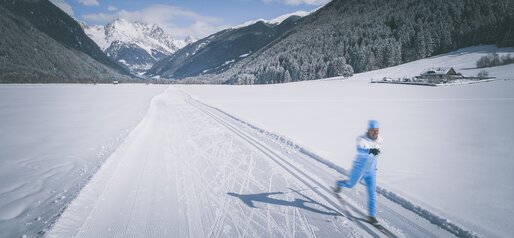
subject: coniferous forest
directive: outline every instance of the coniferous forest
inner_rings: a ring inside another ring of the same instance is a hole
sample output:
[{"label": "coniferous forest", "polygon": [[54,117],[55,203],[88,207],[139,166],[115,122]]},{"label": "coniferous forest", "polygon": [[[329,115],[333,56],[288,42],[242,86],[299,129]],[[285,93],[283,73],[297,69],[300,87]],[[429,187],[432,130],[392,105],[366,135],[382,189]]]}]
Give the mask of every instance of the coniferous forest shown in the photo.
[{"label": "coniferous forest", "polygon": [[[265,84],[309,80],[338,76],[349,76],[358,73],[388,67],[472,46],[484,44],[494,44],[500,47],[514,46],[514,0],[456,0],[452,1],[434,0],[421,1],[411,0],[334,0],[314,13],[295,21],[291,27],[284,31],[279,31],[272,41],[242,52],[222,51],[231,52],[235,55],[215,55],[221,65],[198,64],[198,62],[211,62],[213,57],[202,59],[201,53],[193,60],[181,62],[180,69],[202,75],[190,77],[178,71],[172,75],[156,71],[151,75],[166,78],[182,75],[184,83]],[[46,0],[22,0],[16,1],[0,0],[0,29],[2,33],[0,40],[0,82],[86,82],[120,80],[133,80],[127,69],[108,58],[91,39],[87,37],[77,22]],[[155,64],[164,69],[171,63],[165,59]],[[232,65],[224,64],[234,57],[238,58]],[[243,59],[237,56],[250,51],[247,57]]]},{"label": "coniferous forest", "polygon": [[109,59],[88,36],[87,37],[77,22],[47,0],[20,0],[16,1],[0,0],[0,30],[1,34],[0,41],[0,83],[78,83],[105,82],[133,80],[128,70]]},{"label": "coniferous forest", "polygon": [[337,76],[348,76],[352,74],[392,66],[474,45],[495,44],[500,47],[514,46],[514,3],[510,0],[494,0],[490,1],[472,0],[457,0],[453,1],[433,0],[422,1],[410,0],[334,0],[316,12],[300,20],[296,26],[254,54],[236,64],[230,69],[220,74],[187,78],[186,81],[197,83],[204,82],[246,84],[261,84],[308,80]]}]

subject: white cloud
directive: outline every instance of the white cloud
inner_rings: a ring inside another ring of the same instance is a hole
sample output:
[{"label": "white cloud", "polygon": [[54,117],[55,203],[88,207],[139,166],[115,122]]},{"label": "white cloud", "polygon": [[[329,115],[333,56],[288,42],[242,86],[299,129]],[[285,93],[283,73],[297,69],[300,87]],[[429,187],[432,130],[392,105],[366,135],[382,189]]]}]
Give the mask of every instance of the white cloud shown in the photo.
[{"label": "white cloud", "polygon": [[327,3],[331,1],[332,0],[261,0],[264,2],[278,2],[282,3],[286,5],[291,5],[295,6],[303,4],[319,6]]},{"label": "white cloud", "polygon": [[114,11],[118,10],[118,8],[114,6],[110,5],[109,5],[107,9],[110,11]]},{"label": "white cloud", "polygon": [[74,12],[70,4],[69,4],[64,0],[50,0],[51,2],[65,12],[69,15],[73,17],[74,16]]},{"label": "white cloud", "polygon": [[174,37],[180,39],[190,36],[192,36],[197,39],[199,39],[228,28],[230,27],[226,25],[218,25],[212,24],[208,22],[202,21],[195,21],[194,23],[188,26],[183,27],[179,26],[176,26],[172,24],[167,25],[163,25],[163,28]]},{"label": "white cloud", "polygon": [[96,23],[110,21],[116,18],[116,16],[111,14],[102,13],[99,13],[95,14],[88,14],[82,15],[82,19],[85,20],[91,21]]},{"label": "white cloud", "polygon": [[78,0],[79,3],[85,6],[98,6],[99,4],[98,0]]},{"label": "white cloud", "polygon": [[218,18],[200,15],[200,14],[178,7],[158,4],[159,5],[152,5],[144,9],[133,11],[122,10],[111,13],[105,13],[89,14],[81,16],[83,19],[98,23],[103,23],[118,18],[122,18],[131,21],[139,21],[149,23],[155,23],[163,28],[176,38],[182,38],[188,36],[193,36],[199,38],[204,37],[208,35],[229,27],[222,25],[222,20]]}]

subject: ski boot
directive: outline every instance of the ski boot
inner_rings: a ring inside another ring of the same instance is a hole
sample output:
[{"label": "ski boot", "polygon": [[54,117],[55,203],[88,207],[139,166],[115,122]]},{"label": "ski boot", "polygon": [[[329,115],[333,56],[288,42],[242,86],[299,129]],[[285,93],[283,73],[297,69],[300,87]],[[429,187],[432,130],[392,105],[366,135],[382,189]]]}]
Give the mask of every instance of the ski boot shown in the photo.
[{"label": "ski boot", "polygon": [[374,217],[373,216],[369,216],[368,219],[369,223],[375,226],[379,225],[379,224],[378,220]]}]

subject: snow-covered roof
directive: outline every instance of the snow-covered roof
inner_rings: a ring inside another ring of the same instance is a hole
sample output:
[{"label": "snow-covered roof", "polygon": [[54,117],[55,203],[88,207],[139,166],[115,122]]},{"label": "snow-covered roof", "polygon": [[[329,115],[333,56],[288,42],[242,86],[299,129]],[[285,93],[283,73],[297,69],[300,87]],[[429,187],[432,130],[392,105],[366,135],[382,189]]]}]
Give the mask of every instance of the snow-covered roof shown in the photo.
[{"label": "snow-covered roof", "polygon": [[423,71],[422,71],[421,75],[424,75],[429,73],[430,71],[430,74],[441,75],[445,75],[449,73],[452,69],[455,73],[455,70],[451,67],[431,67],[433,68],[428,68]]}]

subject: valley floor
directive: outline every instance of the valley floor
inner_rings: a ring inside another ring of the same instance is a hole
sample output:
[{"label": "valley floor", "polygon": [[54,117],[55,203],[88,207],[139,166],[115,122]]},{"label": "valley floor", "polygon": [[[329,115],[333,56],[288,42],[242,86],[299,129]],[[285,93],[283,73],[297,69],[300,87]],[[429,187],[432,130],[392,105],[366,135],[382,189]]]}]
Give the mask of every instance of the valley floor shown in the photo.
[{"label": "valley floor", "polygon": [[[54,226],[46,235],[50,237],[283,237],[385,237],[383,233],[364,221],[366,210],[366,194],[362,184],[350,191],[345,191],[343,197],[346,202],[343,206],[334,198],[329,187],[341,174],[291,147],[275,141],[229,116],[192,98],[178,87],[170,87],[166,92],[154,98],[148,113],[143,120],[129,135],[65,211]],[[386,229],[398,237],[450,237],[454,235],[446,231],[383,197],[378,196],[378,218]]]}]

